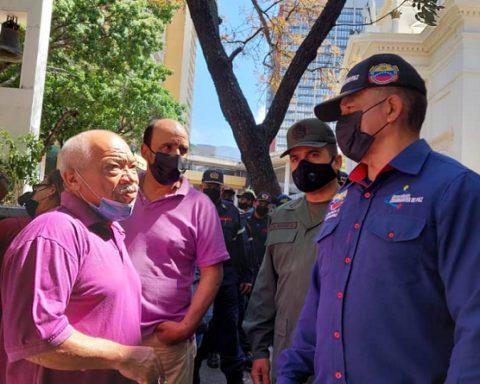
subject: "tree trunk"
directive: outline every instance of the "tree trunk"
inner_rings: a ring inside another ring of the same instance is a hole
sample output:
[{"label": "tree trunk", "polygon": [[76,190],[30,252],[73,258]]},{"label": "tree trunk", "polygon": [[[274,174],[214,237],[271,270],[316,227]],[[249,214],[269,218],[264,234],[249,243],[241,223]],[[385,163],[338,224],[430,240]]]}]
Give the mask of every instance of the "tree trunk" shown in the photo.
[{"label": "tree trunk", "polygon": [[267,191],[276,196],[281,193],[269,154],[269,145],[276,135],[283,121],[293,94],[303,74],[309,65],[315,58],[319,47],[334,25],[344,5],[347,0],[330,0],[322,13],[313,26],[311,31],[298,50],[282,81],[265,120],[262,124],[257,125],[251,110],[233,71],[232,62],[226,53],[220,38],[218,9],[216,0],[187,0],[188,7],[211,75],[219,98],[221,108],[224,115],[231,127],[236,141],[242,154],[242,159],[250,176],[255,192]]}]

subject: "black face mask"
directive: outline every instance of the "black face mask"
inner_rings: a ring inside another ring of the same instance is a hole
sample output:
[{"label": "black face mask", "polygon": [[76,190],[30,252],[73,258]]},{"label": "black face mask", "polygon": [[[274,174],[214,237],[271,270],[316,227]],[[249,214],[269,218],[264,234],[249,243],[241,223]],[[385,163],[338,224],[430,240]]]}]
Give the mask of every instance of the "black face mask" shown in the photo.
[{"label": "black face mask", "polygon": [[39,201],[32,200],[33,193],[29,198],[29,199],[25,201],[25,208],[28,215],[32,218],[36,217],[35,216],[36,211],[39,205]]},{"label": "black face mask", "polygon": [[155,154],[155,159],[153,164],[149,164],[150,166],[150,170],[152,175],[158,183],[165,186],[174,184],[175,182],[179,181],[186,169],[187,164],[187,160],[179,155],[170,155],[159,152],[154,152],[149,148],[151,152]]},{"label": "black face mask", "polygon": [[34,194],[33,192],[26,192],[26,193],[19,197],[18,202],[19,200],[19,204],[24,205],[27,213],[31,218],[35,218],[36,212],[39,206],[40,202],[47,199],[52,198],[54,195],[47,196],[42,199],[38,201],[33,200]]},{"label": "black face mask", "polygon": [[331,165],[333,160],[327,164],[317,164],[311,163],[305,160],[301,161],[297,168],[292,174],[294,183],[300,191],[307,192],[312,192],[318,190],[337,178],[337,174]]},{"label": "black face mask", "polygon": [[267,215],[269,211],[269,208],[264,206],[258,205],[255,210],[257,214],[261,217],[263,217]]},{"label": "black face mask", "polygon": [[250,206],[248,203],[244,202],[241,203],[240,204],[239,202],[238,207],[243,210],[247,210]]},{"label": "black face mask", "polygon": [[389,123],[387,123],[382,127],[373,135],[371,135],[361,131],[361,124],[363,115],[388,99],[385,99],[371,107],[364,112],[360,111],[340,116],[336,126],[336,136],[338,144],[344,155],[358,163],[363,157],[374,141],[376,135],[382,131]]},{"label": "black face mask", "polygon": [[211,201],[215,204],[217,204],[219,201],[221,197],[221,193],[220,190],[215,189],[211,188],[207,188],[202,191],[211,199]]}]

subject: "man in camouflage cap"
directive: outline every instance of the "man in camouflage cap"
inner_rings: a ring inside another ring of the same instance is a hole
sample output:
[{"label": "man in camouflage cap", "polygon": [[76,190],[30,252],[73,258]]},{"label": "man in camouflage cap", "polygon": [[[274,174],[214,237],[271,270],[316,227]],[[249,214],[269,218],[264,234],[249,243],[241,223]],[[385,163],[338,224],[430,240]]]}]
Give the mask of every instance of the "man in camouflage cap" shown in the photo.
[{"label": "man in camouflage cap", "polygon": [[[252,347],[254,362],[251,374],[254,384],[270,384],[270,373],[276,382],[276,360],[280,352],[291,345],[295,328],[308,291],[311,271],[316,257],[317,247],[313,239],[317,235],[322,224],[329,202],[336,193],[339,187],[337,175],[342,165],[342,158],[337,152],[335,136],[331,128],[325,123],[315,118],[300,121],[293,125],[287,133],[287,149],[281,156],[289,155],[293,179],[297,187],[306,194],[302,198],[285,203],[278,208],[272,217],[266,241],[266,252],[254,286],[244,323],[244,327]],[[273,369],[270,369],[270,353],[268,348],[273,345]]]}]

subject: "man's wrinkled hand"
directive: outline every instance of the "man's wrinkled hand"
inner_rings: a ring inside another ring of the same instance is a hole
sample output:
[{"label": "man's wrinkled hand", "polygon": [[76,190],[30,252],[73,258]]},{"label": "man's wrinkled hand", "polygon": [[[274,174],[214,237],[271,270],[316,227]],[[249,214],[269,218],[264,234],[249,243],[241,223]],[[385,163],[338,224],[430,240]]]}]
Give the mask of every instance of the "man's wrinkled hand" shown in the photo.
[{"label": "man's wrinkled hand", "polygon": [[251,377],[254,384],[270,384],[270,360],[267,358],[263,358],[261,359],[255,359],[252,366],[251,373]]},{"label": "man's wrinkled hand", "polygon": [[158,340],[162,343],[169,345],[173,345],[186,340],[190,338],[193,334],[195,330],[191,330],[188,326],[183,323],[171,322],[165,322],[158,325],[155,334]]},{"label": "man's wrinkled hand", "polygon": [[250,293],[252,289],[252,284],[250,283],[241,283],[239,287],[241,293],[245,295]]},{"label": "man's wrinkled hand", "polygon": [[118,367],[119,372],[124,376],[140,384],[156,384],[160,378],[161,380],[165,380],[165,374],[162,367],[160,359],[156,355],[154,349],[149,347],[129,347],[128,352]]}]

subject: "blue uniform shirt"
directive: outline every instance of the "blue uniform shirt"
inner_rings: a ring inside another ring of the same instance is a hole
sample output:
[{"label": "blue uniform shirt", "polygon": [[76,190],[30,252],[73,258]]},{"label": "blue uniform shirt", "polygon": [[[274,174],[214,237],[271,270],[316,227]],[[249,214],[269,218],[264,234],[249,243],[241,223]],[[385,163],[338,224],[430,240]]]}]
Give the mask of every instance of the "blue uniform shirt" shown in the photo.
[{"label": "blue uniform shirt", "polygon": [[252,235],[253,243],[253,250],[255,258],[256,264],[255,274],[257,274],[260,267],[263,261],[266,249],[266,242],[268,233],[268,229],[270,218],[268,215],[263,218],[259,219],[255,218],[254,212],[249,214],[244,214],[244,218],[245,218],[249,226]]},{"label": "blue uniform shirt", "polygon": [[480,176],[451,159],[432,151],[425,141],[421,140],[414,143],[397,156],[369,186],[366,181],[366,167],[360,164],[330,204],[324,224],[317,238],[319,245],[309,293],[298,324],[292,348],[283,352],[278,361],[279,384],[302,382],[311,372],[315,372],[315,383],[388,384],[480,383],[480,245],[477,238],[480,218]]},{"label": "blue uniform shirt", "polygon": [[246,244],[245,229],[238,209],[225,200],[221,200],[215,205],[218,212],[227,249],[230,259],[223,262],[223,280],[222,285],[228,285],[242,283],[253,283],[254,266],[252,264],[252,260],[247,251]]}]

